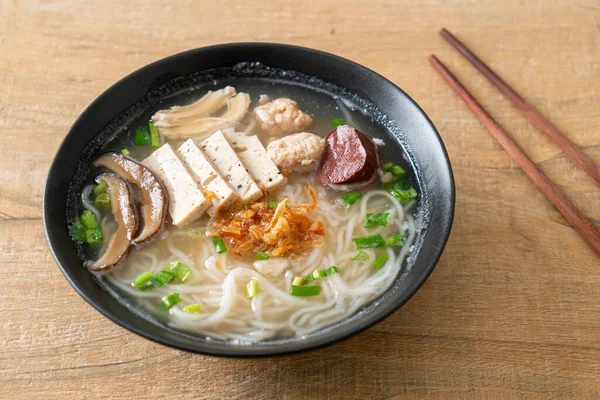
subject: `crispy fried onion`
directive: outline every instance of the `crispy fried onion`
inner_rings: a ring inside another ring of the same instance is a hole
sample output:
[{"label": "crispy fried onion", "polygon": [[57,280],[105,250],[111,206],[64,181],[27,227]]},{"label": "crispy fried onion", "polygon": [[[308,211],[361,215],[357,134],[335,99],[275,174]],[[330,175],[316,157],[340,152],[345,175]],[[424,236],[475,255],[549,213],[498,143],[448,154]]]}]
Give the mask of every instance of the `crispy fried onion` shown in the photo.
[{"label": "crispy fried onion", "polygon": [[311,200],[310,204],[292,206],[288,204],[290,199],[286,198],[279,202],[276,208],[269,207],[266,201],[238,207],[216,217],[209,227],[209,233],[229,240],[229,247],[235,254],[240,255],[248,251],[259,252],[267,252],[276,257],[293,257],[306,254],[323,243],[317,238],[326,234],[322,221],[316,221],[309,217],[308,213],[316,208],[317,202],[315,191],[308,183],[304,188]]}]

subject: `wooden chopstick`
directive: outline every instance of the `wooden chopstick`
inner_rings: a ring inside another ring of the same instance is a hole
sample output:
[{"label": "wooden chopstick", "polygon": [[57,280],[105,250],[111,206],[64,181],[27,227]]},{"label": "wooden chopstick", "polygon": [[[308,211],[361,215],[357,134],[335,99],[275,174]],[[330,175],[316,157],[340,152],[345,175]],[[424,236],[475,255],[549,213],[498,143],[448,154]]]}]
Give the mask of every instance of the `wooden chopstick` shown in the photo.
[{"label": "wooden chopstick", "polygon": [[440,35],[445,39],[475,67],[539,129],[558,145],[573,161],[577,165],[583,170],[600,186],[600,167],[594,163],[592,159],[583,152],[572,142],[555,126],[531,105],[526,102],[521,96],[504,81],[471,51],[461,42],[447,30],[444,28],[440,31]]},{"label": "wooden chopstick", "polygon": [[468,106],[500,144],[508,154],[512,156],[526,174],[538,187],[570,224],[590,245],[600,257],[600,233],[554,185],[549,179],[488,113],[447,68],[432,54],[428,59],[432,65],[445,79],[454,90]]}]

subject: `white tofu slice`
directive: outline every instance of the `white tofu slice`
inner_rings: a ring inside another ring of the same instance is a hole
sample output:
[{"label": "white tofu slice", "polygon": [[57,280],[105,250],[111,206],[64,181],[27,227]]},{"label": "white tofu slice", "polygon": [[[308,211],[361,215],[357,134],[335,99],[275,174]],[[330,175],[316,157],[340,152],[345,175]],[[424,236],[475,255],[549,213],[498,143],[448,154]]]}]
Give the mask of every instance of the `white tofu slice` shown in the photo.
[{"label": "white tofu slice", "polygon": [[187,139],[177,150],[181,158],[187,166],[191,175],[203,191],[205,197],[210,198],[206,191],[212,192],[214,196],[211,200],[212,206],[207,210],[211,216],[221,209],[225,209],[232,205],[239,197],[231,187],[215,169],[202,152],[198,146],[192,139]]},{"label": "white tofu slice", "polygon": [[242,201],[246,203],[257,200],[264,195],[250,174],[243,163],[241,162],[233,148],[231,147],[221,131],[217,131],[199,145],[201,150],[219,173],[225,180],[236,192]]},{"label": "white tofu slice", "polygon": [[236,132],[232,130],[224,130],[223,133],[226,139],[236,152],[238,157],[246,167],[262,191],[269,193],[280,189],[287,181],[285,177],[270,158],[265,148],[256,135],[248,136],[243,133]]},{"label": "white tofu slice", "polygon": [[198,219],[204,214],[211,204],[203,195],[200,189],[186,168],[173,149],[168,143],[158,149],[141,163],[151,170],[164,184],[169,194],[169,214],[175,226],[184,227]]}]

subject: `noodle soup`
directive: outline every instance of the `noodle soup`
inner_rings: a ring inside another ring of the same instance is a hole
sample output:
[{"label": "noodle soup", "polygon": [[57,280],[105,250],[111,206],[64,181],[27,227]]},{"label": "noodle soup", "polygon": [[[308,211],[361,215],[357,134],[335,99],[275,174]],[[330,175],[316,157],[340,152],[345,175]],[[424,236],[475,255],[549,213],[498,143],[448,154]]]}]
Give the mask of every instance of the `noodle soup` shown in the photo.
[{"label": "noodle soup", "polygon": [[85,265],[124,297],[133,298],[140,307],[176,329],[216,339],[246,343],[309,334],[349,317],[389,289],[400,272],[415,236],[413,212],[418,198],[409,166],[380,140],[381,129],[362,113],[325,94],[286,84],[265,84],[246,80],[177,96],[110,144],[96,161],[88,185],[82,189],[82,214],[72,225],[72,238],[82,244],[87,258]]}]

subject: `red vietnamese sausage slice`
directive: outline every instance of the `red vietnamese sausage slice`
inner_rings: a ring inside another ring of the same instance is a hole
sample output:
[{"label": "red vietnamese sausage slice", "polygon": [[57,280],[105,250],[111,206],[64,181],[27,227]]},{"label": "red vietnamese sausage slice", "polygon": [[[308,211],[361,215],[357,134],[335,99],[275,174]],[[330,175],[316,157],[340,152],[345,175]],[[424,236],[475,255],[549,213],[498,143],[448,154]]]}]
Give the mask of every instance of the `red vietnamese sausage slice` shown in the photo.
[{"label": "red vietnamese sausage slice", "polygon": [[329,132],[325,138],[326,142],[325,150],[320,162],[316,175],[316,181],[323,184],[344,184],[364,182],[370,180],[376,171],[378,164],[377,150],[373,142],[365,135],[350,125],[342,125]]}]

